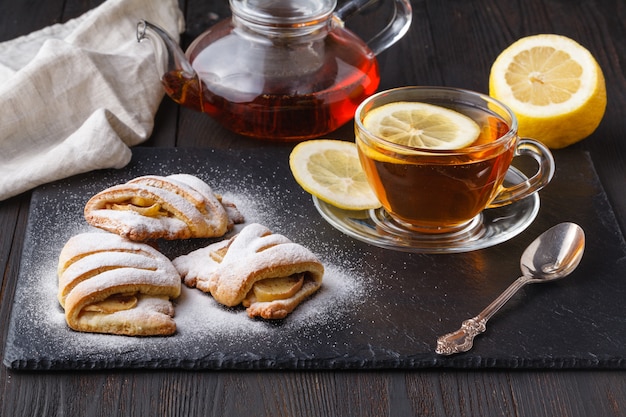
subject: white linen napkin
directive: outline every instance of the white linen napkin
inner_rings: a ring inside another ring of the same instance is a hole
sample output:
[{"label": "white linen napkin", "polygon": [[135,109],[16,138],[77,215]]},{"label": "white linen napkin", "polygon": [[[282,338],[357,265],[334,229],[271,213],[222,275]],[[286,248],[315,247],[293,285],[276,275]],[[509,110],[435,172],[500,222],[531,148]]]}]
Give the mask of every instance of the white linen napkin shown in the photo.
[{"label": "white linen napkin", "polygon": [[176,39],[184,29],[184,21],[177,0],[108,0],[98,7],[64,24],[58,24],[0,44],[0,201],[45,183],[96,169],[124,167],[131,159],[130,147],[145,141],[152,133],[154,118],[163,94],[152,46],[138,43],[135,34],[138,20],[145,19],[160,26]]}]

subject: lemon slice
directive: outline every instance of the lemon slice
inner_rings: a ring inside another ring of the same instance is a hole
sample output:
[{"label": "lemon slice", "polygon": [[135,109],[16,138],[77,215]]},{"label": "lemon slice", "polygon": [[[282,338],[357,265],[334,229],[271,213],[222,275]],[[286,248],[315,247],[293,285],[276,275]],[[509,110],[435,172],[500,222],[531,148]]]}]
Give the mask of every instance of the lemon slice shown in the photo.
[{"label": "lemon slice", "polygon": [[393,102],[371,110],[364,118],[363,125],[366,129],[375,135],[391,142],[412,147],[421,148],[447,150],[463,148],[471,144],[478,138],[480,131],[478,124],[468,117],[454,110],[434,105],[418,102]]},{"label": "lemon slice", "polygon": [[380,207],[380,204],[370,187],[360,163],[356,146],[351,142],[323,139],[302,142],[295,146],[290,155],[290,167],[295,179],[304,190],[324,201],[339,208],[349,210],[361,210]]},{"label": "lemon slice", "polygon": [[492,65],[489,82],[490,88],[490,95],[508,105],[517,116],[519,125],[519,135],[538,139],[551,148],[562,148],[586,138],[597,128],[604,115],[606,104],[606,88],[603,74],[596,60],[588,50],[573,40],[564,36],[548,34],[542,34],[522,38],[511,45],[500,54]]}]

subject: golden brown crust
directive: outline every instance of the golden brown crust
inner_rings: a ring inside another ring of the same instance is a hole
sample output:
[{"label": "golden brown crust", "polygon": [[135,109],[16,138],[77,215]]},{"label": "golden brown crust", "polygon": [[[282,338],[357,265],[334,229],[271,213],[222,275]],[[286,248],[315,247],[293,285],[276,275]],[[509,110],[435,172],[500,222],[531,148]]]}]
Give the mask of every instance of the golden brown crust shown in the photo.
[{"label": "golden brown crust", "polygon": [[87,203],[84,210],[85,218],[89,224],[135,241],[142,241],[162,238],[167,240],[194,238],[221,237],[237,223],[243,220],[232,203],[228,203],[227,209],[222,202],[220,197],[215,195],[210,187],[197,177],[185,174],[178,174],[165,177],[157,176],[145,176],[136,178],[126,183],[110,187],[94,195]]},{"label": "golden brown crust", "polygon": [[[262,317],[268,319],[284,318],[304,300],[320,288],[324,271],[324,267],[314,254],[304,247],[291,241],[282,235],[272,234],[270,230],[260,224],[251,224],[242,229],[239,234],[227,241],[223,241],[175,259],[173,263],[183,278],[186,285],[193,286],[205,292],[209,292],[219,303],[228,306],[244,305],[251,317]],[[305,281],[300,290],[290,298],[261,302],[257,301],[252,290],[254,284],[260,280],[285,277],[301,273],[305,273]]]},{"label": "golden brown crust", "polygon": [[169,260],[149,245],[126,240],[120,236],[108,233],[84,233],[72,237],[60,252],[58,268],[59,283],[58,300],[65,310],[66,322],[70,328],[79,331],[137,336],[170,335],[177,330],[173,319],[174,309],[170,300],[178,297],[181,291],[180,276]]}]

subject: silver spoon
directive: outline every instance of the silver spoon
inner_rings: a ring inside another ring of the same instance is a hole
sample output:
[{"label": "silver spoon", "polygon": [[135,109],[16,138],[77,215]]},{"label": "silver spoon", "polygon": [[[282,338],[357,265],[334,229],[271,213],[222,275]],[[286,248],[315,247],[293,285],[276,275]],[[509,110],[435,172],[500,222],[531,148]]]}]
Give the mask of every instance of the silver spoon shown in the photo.
[{"label": "silver spoon", "polygon": [[531,243],[522,255],[520,262],[521,271],[523,275],[516,280],[497,298],[486,308],[476,316],[463,322],[459,330],[439,337],[437,341],[436,353],[442,355],[450,355],[472,349],[474,337],[486,330],[486,322],[521,288],[526,284],[552,281],[569,275],[578,265],[583,255],[585,243],[585,235],[581,227],[573,223],[561,223],[547,230]]}]

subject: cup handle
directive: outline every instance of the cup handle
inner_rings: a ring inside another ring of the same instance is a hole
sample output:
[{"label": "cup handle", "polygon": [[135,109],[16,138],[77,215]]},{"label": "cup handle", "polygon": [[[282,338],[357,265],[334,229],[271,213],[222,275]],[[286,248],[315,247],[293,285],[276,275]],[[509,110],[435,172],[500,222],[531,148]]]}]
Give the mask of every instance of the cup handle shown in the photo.
[{"label": "cup handle", "polygon": [[517,144],[515,156],[529,156],[535,160],[538,164],[538,169],[534,176],[518,184],[508,187],[502,186],[494,200],[488,206],[488,208],[500,207],[520,200],[538,191],[547,185],[551,180],[555,171],[555,163],[551,151],[543,144],[535,140],[527,138],[521,138]]}]

